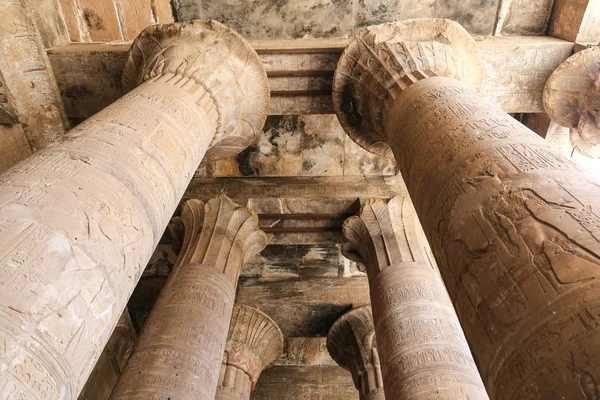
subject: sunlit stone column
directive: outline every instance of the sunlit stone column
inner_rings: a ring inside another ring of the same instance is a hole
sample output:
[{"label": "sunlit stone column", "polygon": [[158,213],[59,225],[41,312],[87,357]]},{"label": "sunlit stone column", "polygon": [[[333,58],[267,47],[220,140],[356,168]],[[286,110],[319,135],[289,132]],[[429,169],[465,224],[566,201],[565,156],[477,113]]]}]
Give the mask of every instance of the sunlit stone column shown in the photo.
[{"label": "sunlit stone column", "polygon": [[283,352],[284,339],[280,329],[272,319],[262,312],[252,307],[236,304],[234,308],[219,377],[215,400],[250,400],[250,393],[254,388],[262,371],[277,361]]},{"label": "sunlit stone column", "polygon": [[488,399],[486,392],[449,297],[437,269],[428,256],[425,240],[413,207],[408,198],[397,196],[387,203],[383,200],[369,200],[363,206],[359,215],[345,220],[343,231],[349,242],[342,249],[345,256],[358,262],[367,273],[377,342],[377,349],[381,359],[381,369],[386,398],[392,399],[418,400],[431,398],[442,399]]},{"label": "sunlit stone column", "polygon": [[240,207],[223,195],[205,204],[198,200],[190,200],[183,204],[182,217],[184,228],[184,239],[180,255],[145,325],[134,352],[112,394],[111,399],[141,399],[214,400],[234,304],[237,283],[243,264],[266,246],[266,235],[257,228],[258,218],[252,209]]},{"label": "sunlit stone column", "polygon": [[369,306],[362,306],[346,313],[337,320],[329,331],[326,342],[328,351],[332,358],[342,367],[351,372],[355,386],[359,392],[360,400],[381,400],[385,399],[379,356],[377,351],[372,313]]},{"label": "sunlit stone column", "polygon": [[552,74],[546,84],[544,92],[544,104],[546,111],[553,121],[563,126],[570,128],[570,142],[575,151],[591,158],[600,159],[600,47],[594,47],[577,53],[562,63]]},{"label": "sunlit stone column", "polygon": [[395,156],[490,396],[494,399],[589,399],[597,395],[600,371],[600,179],[588,174],[554,150],[543,140],[475,91],[481,76],[477,48],[467,32],[454,22],[442,20],[414,20],[367,28],[346,49],[336,69],[334,85],[334,107],[346,131],[360,145],[377,153]]},{"label": "sunlit stone column", "polygon": [[257,55],[238,34],[218,23],[197,21],[189,23],[153,26],[144,31],[133,44],[125,71],[124,82],[127,87],[139,86],[62,137],[59,142],[33,155],[0,176],[0,349],[0,398],[61,399],[76,398],[106,343],[125,305],[194,172],[204,157],[217,157],[236,152],[246,146],[260,130],[267,113],[269,91],[265,73]]}]

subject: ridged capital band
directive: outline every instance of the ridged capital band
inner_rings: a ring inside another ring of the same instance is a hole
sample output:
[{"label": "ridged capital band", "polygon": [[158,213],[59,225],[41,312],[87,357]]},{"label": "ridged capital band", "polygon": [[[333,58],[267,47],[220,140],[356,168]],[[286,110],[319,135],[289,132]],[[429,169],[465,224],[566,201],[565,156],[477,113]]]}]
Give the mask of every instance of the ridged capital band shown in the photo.
[{"label": "ridged capital band", "polygon": [[174,24],[156,25],[148,27],[136,38],[131,47],[123,75],[123,87],[129,90],[145,82],[166,79],[192,93],[202,92],[212,104],[217,114],[217,130],[206,155],[206,160],[216,160],[236,155],[253,142],[263,127],[269,107],[270,91],[266,73],[258,56],[250,44],[233,30],[215,21],[191,21]]},{"label": "ridged capital band", "polygon": [[145,325],[137,346],[111,396],[111,400],[139,399],[149,395],[151,399],[214,400],[234,305],[235,292],[239,275],[244,263],[263,249],[266,245],[266,235],[257,228],[258,219],[252,210],[238,206],[225,196],[210,200],[206,205],[198,200],[190,200],[184,203],[182,212],[185,234],[183,245],[177,261]]},{"label": "ridged capital band", "polygon": [[252,307],[235,304],[226,344],[215,400],[250,400],[250,393],[254,388],[262,371],[277,361],[283,352],[284,338],[277,324],[266,314]]},{"label": "ridged capital band", "polygon": [[342,367],[350,371],[355,385],[359,393],[360,400],[384,400],[385,398],[380,362],[376,344],[374,323],[370,306],[363,306],[354,309],[341,316],[333,325],[328,332],[326,345],[330,356]]},{"label": "ridged capital band", "polygon": [[565,61],[555,70],[546,83],[544,91],[544,107],[549,116],[560,125],[570,128],[570,142],[574,149],[580,153],[591,158],[600,158],[600,47],[593,47],[577,53]]},{"label": "ridged capital band", "polygon": [[[395,68],[370,46],[359,45],[355,40],[342,55],[334,83],[336,113],[349,135],[369,151],[393,153],[430,245],[489,394],[494,399],[524,400],[546,398],[590,399],[598,395],[596,382],[600,381],[600,314],[595,311],[600,303],[600,180],[566,158],[542,139],[474,90],[462,77],[443,74],[424,76],[398,93],[391,90],[394,81],[375,79],[385,73],[402,75],[404,68]],[[592,133],[596,112],[592,105],[597,97],[597,57],[590,51],[565,64],[548,83],[546,104],[558,99],[556,115],[569,118],[570,126],[583,126],[582,134]],[[582,87],[570,86],[557,78],[572,67],[585,77]],[[377,298],[372,301],[385,385],[386,379],[384,342],[377,327]],[[438,21],[402,22],[406,26],[423,26],[423,31],[437,32]],[[381,35],[385,43],[406,40],[401,31],[393,37]],[[435,46],[436,37],[447,43],[443,33],[418,46],[424,48]],[[389,28],[385,25],[366,30],[373,33]],[[365,107],[360,104],[380,104],[380,107]],[[371,279],[371,287],[384,281]],[[464,39],[465,51],[473,44]],[[416,66],[423,64],[422,58],[411,63]],[[381,249],[376,246],[369,251],[380,253]],[[392,296],[382,302],[396,301]],[[454,53],[461,50],[452,44]],[[381,276],[393,268],[380,271]],[[360,131],[365,126],[374,128]]]}]

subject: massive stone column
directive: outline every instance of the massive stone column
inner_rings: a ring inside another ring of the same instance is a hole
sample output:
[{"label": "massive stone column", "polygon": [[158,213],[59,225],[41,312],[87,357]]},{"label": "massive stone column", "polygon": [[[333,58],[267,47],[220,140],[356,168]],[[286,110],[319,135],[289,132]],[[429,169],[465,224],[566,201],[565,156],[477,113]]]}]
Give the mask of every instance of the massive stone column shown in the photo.
[{"label": "massive stone column", "polygon": [[243,264],[266,246],[266,235],[257,228],[258,218],[253,210],[240,207],[226,197],[222,196],[211,200],[205,204],[198,200],[190,200],[184,203],[182,213],[184,228],[184,240],[179,257],[146,323],[133,353],[110,398],[114,400],[145,399],[214,400],[234,304],[237,283]]},{"label": "massive stone column", "polygon": [[264,70],[256,53],[237,33],[215,22],[197,21],[188,23],[152,26],[133,42],[123,81],[128,87],[139,86],[113,104],[69,132],[56,143],[33,155],[0,176],[0,349],[0,398],[21,399],[72,399],[77,397],[119,318],[129,297],[191,178],[204,156],[217,157],[236,152],[248,144],[260,130],[267,113],[269,90]]},{"label": "massive stone column", "polygon": [[553,121],[565,127],[570,128],[570,141],[575,151],[592,158],[600,159],[600,47],[594,47],[577,53],[565,61],[556,69],[547,81],[544,91],[544,104],[546,111]]},{"label": "massive stone column", "polygon": [[375,338],[375,330],[372,313],[369,306],[362,306],[346,313],[339,318],[331,328],[328,334],[326,343],[329,354],[343,368],[351,372],[355,386],[359,392],[360,400],[385,400],[381,368]]},{"label": "massive stone column", "polygon": [[359,215],[345,220],[343,231],[349,242],[342,247],[345,256],[358,262],[367,273],[378,349],[381,360],[381,369],[386,398],[391,399],[419,400],[432,398],[441,399],[488,399],[487,394],[451,302],[435,264],[429,258],[425,240],[413,207],[408,198],[397,196],[386,203],[383,199],[366,201]]},{"label": "massive stone column", "polygon": [[283,352],[284,339],[279,327],[272,319],[262,312],[254,308],[244,305],[235,305],[234,308],[221,367],[215,400],[250,400],[250,393],[254,388],[262,371],[277,361]]},{"label": "massive stone column", "polygon": [[495,399],[591,399],[597,395],[600,376],[600,180],[585,173],[533,133],[475,91],[481,74],[475,43],[458,24],[444,20],[412,20],[368,28],[349,44],[339,62],[334,81],[334,105],[339,118],[349,135],[366,149],[395,156],[490,396]]}]

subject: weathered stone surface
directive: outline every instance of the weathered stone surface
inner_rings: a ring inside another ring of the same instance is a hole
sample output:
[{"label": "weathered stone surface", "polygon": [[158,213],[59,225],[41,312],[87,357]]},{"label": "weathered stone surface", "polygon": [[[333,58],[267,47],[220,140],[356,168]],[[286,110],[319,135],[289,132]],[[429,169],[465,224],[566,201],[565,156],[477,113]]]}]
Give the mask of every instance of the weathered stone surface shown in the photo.
[{"label": "weathered stone surface", "polygon": [[552,10],[555,0],[501,0],[506,10],[504,18],[497,22],[500,26],[496,33],[511,35],[545,35]]},{"label": "weathered stone surface", "polygon": [[332,400],[358,400],[358,394],[353,385],[350,373],[337,366],[305,366],[299,367],[275,366],[265,371],[252,394],[251,400],[281,400],[284,395],[286,399],[305,400],[323,399]]},{"label": "weathered stone surface", "polygon": [[12,125],[0,125],[0,173],[2,173],[31,154],[31,150],[21,124],[14,124]]},{"label": "weathered stone surface", "polygon": [[215,400],[250,400],[250,393],[255,387],[260,375],[264,369],[268,368],[277,361],[283,352],[284,339],[280,330],[273,320],[263,313],[251,307],[235,304],[228,335]]},{"label": "weathered stone surface", "polygon": [[[430,244],[491,398],[501,399],[530,398],[557,398],[586,399],[593,395],[595,388],[581,383],[582,375],[589,383],[600,379],[600,332],[595,311],[600,295],[598,268],[600,264],[600,242],[597,227],[600,223],[600,181],[563,157],[535,134],[454,78],[434,77],[420,80],[399,97],[382,122],[387,136]],[[374,61],[374,70],[383,67]]]},{"label": "weathered stone surface", "polygon": [[[377,200],[365,202],[359,216],[350,217],[344,224],[344,233],[349,242],[343,247],[344,255],[362,264],[367,272],[375,328],[377,335],[377,352],[381,357],[381,370],[386,397],[393,399],[419,399],[433,397],[450,400],[460,398],[488,399],[486,392],[449,297],[435,264],[430,260],[426,242],[415,212],[409,198],[397,196],[388,202]],[[360,318],[350,317],[357,326],[356,332],[366,336],[368,313],[363,310]],[[370,377],[368,387],[381,388],[374,377]],[[378,355],[373,353],[373,365]]]},{"label": "weathered stone surface", "polygon": [[[218,197],[205,204],[197,200],[190,200],[184,204],[182,214],[185,232],[181,253],[145,325],[135,350],[112,394],[111,399],[143,398],[149,392],[166,398],[214,400],[219,377],[219,372],[231,320],[238,278],[243,264],[266,246],[266,236],[257,228],[258,219],[252,210],[238,206],[226,197]],[[254,377],[256,372],[248,373]],[[234,356],[232,352],[231,364]]]},{"label": "weathered stone surface", "polygon": [[[555,38],[528,36],[524,37],[486,37],[477,39],[483,63],[483,93],[490,96],[507,112],[543,112],[542,93],[545,80],[557,66],[572,54],[574,44]],[[336,63],[348,40],[313,40],[309,41],[252,41],[268,72],[271,89],[270,115],[303,114],[325,114],[333,112],[331,100],[331,81]],[[120,79],[127,45],[85,44],[71,45],[49,50],[49,55],[69,118],[76,119],[86,118],[105,107],[122,95]]]},{"label": "weathered stone surface", "polygon": [[359,392],[361,400],[385,400],[381,370],[375,337],[375,330],[372,313],[369,306],[363,306],[348,312],[335,322],[327,335],[327,347],[329,352],[339,365],[351,372],[355,386]]},{"label": "weathered stone surface", "polygon": [[591,0],[556,0],[549,27],[547,34],[577,43],[590,43],[595,45],[600,42],[600,29],[599,25],[600,19],[600,5],[597,1]]},{"label": "weathered stone surface", "polygon": [[67,122],[65,112],[54,75],[39,32],[33,22],[30,11],[22,0],[8,0],[0,2],[0,73],[2,77],[0,81],[5,88],[0,89],[0,107],[4,108],[5,100],[8,96],[8,102],[13,111],[16,122],[21,123],[29,145],[34,152],[43,148],[64,134],[67,126]]},{"label": "weathered stone surface", "polygon": [[137,335],[132,323],[128,310],[125,309],[107,343],[87,382],[79,395],[78,400],[104,400],[108,399],[128,360],[134,348],[137,339]]},{"label": "weathered stone surface", "polygon": [[570,141],[574,149],[582,154],[592,158],[600,158],[600,48],[596,47],[584,50],[575,54],[558,67],[547,82],[544,93],[544,103],[546,111],[553,120],[563,126],[570,128]]},{"label": "weathered stone surface", "polygon": [[[220,77],[206,76],[198,82],[168,73],[173,64],[165,62],[163,70],[151,70],[153,76],[112,105],[69,132],[60,141],[34,154],[0,176],[0,273],[3,289],[0,293],[0,335],[3,345],[1,396],[6,398],[55,399],[73,399],[77,397],[118,320],[132,291],[193,174],[218,131],[224,133],[235,127],[219,121],[219,113],[225,106],[239,111],[229,123],[244,119],[243,132],[234,130],[232,136],[248,137],[258,130],[266,117],[268,93],[265,74],[255,53],[239,35],[217,23],[195,22],[175,27],[163,26],[164,32],[152,29],[165,46],[163,54],[173,59],[191,57],[198,66],[214,66],[209,70]],[[173,35],[179,28],[182,32],[178,43]],[[202,84],[219,80],[205,91]],[[245,102],[253,102],[247,114]],[[132,60],[131,68],[143,65]],[[222,90],[228,91],[226,96],[219,96]],[[142,54],[134,50],[132,58]]]}]

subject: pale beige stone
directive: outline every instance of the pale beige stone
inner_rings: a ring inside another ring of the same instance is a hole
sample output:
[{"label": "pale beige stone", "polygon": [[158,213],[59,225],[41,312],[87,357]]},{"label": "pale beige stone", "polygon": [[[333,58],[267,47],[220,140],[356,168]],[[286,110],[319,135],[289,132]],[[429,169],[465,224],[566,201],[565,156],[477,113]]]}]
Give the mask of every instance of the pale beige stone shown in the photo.
[{"label": "pale beige stone", "polygon": [[133,45],[126,71],[126,83],[141,85],[71,131],[58,142],[33,155],[0,176],[0,316],[0,340],[2,347],[0,397],[15,399],[25,396],[29,399],[73,399],[77,397],[109,337],[150,256],[196,169],[209,148],[213,157],[243,147],[263,125],[268,105],[268,87],[265,73],[255,52],[238,34],[215,22],[197,21],[149,28]]},{"label": "pale beige stone", "polygon": [[252,307],[236,304],[234,308],[222,362],[215,400],[250,400],[250,393],[255,387],[260,375],[264,369],[268,368],[276,362],[282,354],[284,342],[282,333],[276,323],[264,313]]},{"label": "pale beige stone", "polygon": [[36,27],[24,0],[5,0],[0,3],[0,69],[6,88],[0,89],[7,92],[12,101],[15,113],[14,117],[21,123],[31,150],[35,152],[45,147],[64,134],[67,126],[66,115],[54,75],[39,32]]},{"label": "pale beige stone", "polygon": [[346,313],[337,320],[329,331],[327,338],[327,348],[333,359],[341,366],[351,372],[355,386],[359,392],[361,400],[385,400],[381,370],[375,337],[375,330],[372,313],[369,306],[362,306]]},{"label": "pale beige stone", "polygon": [[[595,310],[600,304],[599,266],[600,261],[600,181],[565,158],[537,135],[454,77],[440,76],[417,80],[393,99],[394,92],[381,88],[378,95],[389,99],[389,105],[376,123],[384,128],[381,140],[391,147],[430,244],[491,399],[535,399],[544,398],[593,399],[600,376],[600,325]],[[336,111],[343,122],[352,117],[371,118],[366,114],[349,113],[352,104],[369,98],[376,89],[365,85],[366,77],[384,75],[383,69],[398,70],[391,62],[403,56],[368,58],[365,53],[378,54],[378,48],[357,48],[357,44],[350,46],[339,65],[340,82],[348,82],[348,98],[337,98]],[[365,57],[362,68],[352,68],[357,57]],[[393,42],[414,41],[411,36],[393,38]],[[356,122],[348,127],[352,136],[360,125]],[[412,61],[418,66],[426,60],[417,58]],[[347,76],[357,77],[352,85]]]},{"label": "pale beige stone", "polygon": [[344,234],[349,242],[342,247],[344,255],[362,264],[367,273],[377,341],[376,347],[381,358],[381,369],[386,398],[416,400],[434,397],[438,399],[488,399],[487,395],[452,304],[435,264],[430,260],[425,239],[413,207],[408,197],[396,196],[388,202],[381,200],[370,200],[364,204],[359,216],[349,218],[344,225]]},{"label": "pale beige stone", "polygon": [[145,325],[135,350],[110,399],[136,399],[151,394],[157,398],[170,398],[184,400],[214,400],[220,368],[232,314],[238,278],[243,265],[266,246],[266,236],[257,228],[258,220],[253,210],[240,207],[223,195],[205,204],[195,199],[183,204],[182,217],[185,228],[185,236],[179,257]]},{"label": "pale beige stone", "polygon": [[553,120],[562,126],[570,128],[570,143],[576,151],[586,156],[596,159],[600,158],[600,48],[596,47],[580,51],[568,59],[555,70],[546,84],[544,92],[544,103],[546,111]]}]

